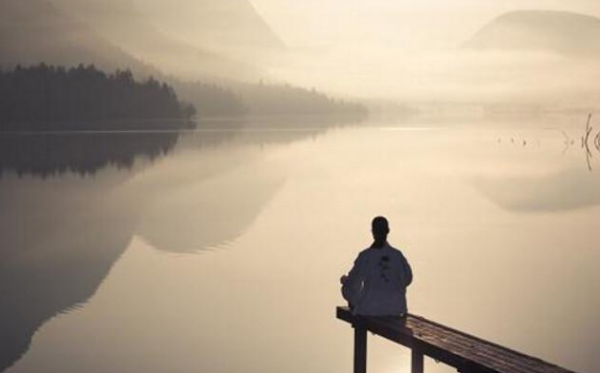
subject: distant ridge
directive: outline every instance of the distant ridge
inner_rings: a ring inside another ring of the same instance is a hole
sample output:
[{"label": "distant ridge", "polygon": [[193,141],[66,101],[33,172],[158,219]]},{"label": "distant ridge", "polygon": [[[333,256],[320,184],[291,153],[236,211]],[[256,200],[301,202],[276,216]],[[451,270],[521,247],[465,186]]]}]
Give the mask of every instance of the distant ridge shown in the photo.
[{"label": "distant ridge", "polygon": [[521,50],[550,52],[573,57],[582,56],[600,56],[600,19],[595,17],[576,13],[560,11],[528,10],[510,12],[498,17],[485,26],[462,46],[466,48],[478,50]]},{"label": "distant ridge", "polygon": [[138,60],[119,48],[106,41],[98,35],[85,24],[66,15],[48,1],[38,0],[17,1],[13,0],[0,0],[0,64],[3,68],[12,67],[17,64],[26,65],[37,64],[42,61],[51,64],[70,66],[81,64],[93,64],[107,70],[122,69],[129,68],[143,74],[153,74],[157,71]]},{"label": "distant ridge", "polygon": [[84,22],[108,42],[125,50],[137,59],[150,62],[164,72],[192,79],[211,77],[245,78],[256,72],[250,65],[212,52],[202,47],[184,41],[165,32],[150,21],[141,10],[143,3],[136,3],[132,0],[50,0],[60,9],[74,18]]},{"label": "distant ridge", "polygon": [[[281,39],[264,20],[249,0],[137,0],[147,11],[149,16],[163,29],[170,32],[189,43],[213,50],[235,55],[258,55],[283,50],[286,46]],[[181,9],[187,9],[183,13]]]},{"label": "distant ridge", "polygon": [[[330,97],[317,91],[283,84],[262,84],[263,66],[267,66],[270,53],[286,47],[258,14],[249,0],[199,0],[189,3],[191,8],[182,13],[183,0],[148,0],[177,10],[182,18],[180,27],[191,25],[198,29],[197,40],[192,42],[171,32],[167,24],[141,13],[143,7],[142,0],[0,0],[0,70],[11,70],[17,65],[29,66],[42,64],[64,67],[93,65],[108,74],[116,70],[130,70],[138,81],[151,76],[169,84],[182,92],[180,99],[198,106],[200,115],[226,116],[245,115],[326,115],[364,117],[367,111],[364,106]],[[221,43],[223,48],[216,52],[202,43]]]},{"label": "distant ridge", "polygon": [[93,64],[106,71],[113,71],[117,69],[130,69],[138,76],[145,77],[151,75],[162,78],[166,74],[190,79],[217,78],[243,79],[256,75],[256,70],[251,64],[228,58],[181,41],[162,32],[140,14],[130,0],[30,0],[24,1],[0,0],[0,68],[9,69],[17,65],[38,65],[41,61],[51,65],[72,66]]}]

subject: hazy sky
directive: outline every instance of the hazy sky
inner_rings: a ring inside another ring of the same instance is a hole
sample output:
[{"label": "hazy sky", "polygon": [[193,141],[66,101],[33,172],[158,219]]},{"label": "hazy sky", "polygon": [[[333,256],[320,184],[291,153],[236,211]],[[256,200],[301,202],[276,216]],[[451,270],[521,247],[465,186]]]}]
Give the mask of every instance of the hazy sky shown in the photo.
[{"label": "hazy sky", "polygon": [[[594,0],[321,0],[251,0],[258,11],[287,44],[291,53],[274,75],[299,85],[320,87],[334,93],[344,93],[360,96],[393,97],[401,99],[445,99],[459,96],[466,100],[507,97],[524,101],[531,99],[550,100],[545,96],[550,85],[563,96],[577,88],[588,87],[600,74],[595,66],[570,66],[554,56],[515,53],[493,54],[477,54],[461,53],[456,49],[491,20],[504,13],[517,10],[559,10],[586,14],[600,17],[600,1]],[[585,95],[591,100],[596,100],[596,95]],[[593,89],[584,88],[585,93]]]},{"label": "hazy sky", "polygon": [[259,12],[282,38],[291,46],[326,46],[334,44],[364,42],[382,44],[393,42],[406,46],[424,45],[437,46],[453,45],[464,40],[494,17],[508,11],[520,9],[544,9],[572,11],[600,16],[600,3],[596,0],[423,0],[416,1],[401,0],[251,0]]}]

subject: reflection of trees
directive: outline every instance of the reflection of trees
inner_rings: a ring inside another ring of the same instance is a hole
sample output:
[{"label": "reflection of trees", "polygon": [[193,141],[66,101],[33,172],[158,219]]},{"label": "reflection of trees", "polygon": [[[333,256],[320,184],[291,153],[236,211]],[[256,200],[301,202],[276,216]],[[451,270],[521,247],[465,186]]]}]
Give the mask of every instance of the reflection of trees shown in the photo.
[{"label": "reflection of trees", "polygon": [[[250,225],[281,183],[281,178],[249,171],[243,167],[251,159],[229,155],[241,144],[233,142],[233,132],[209,136],[201,134],[190,135],[181,155],[173,156],[172,161],[156,164],[144,173],[137,173],[131,182],[123,182],[130,174],[126,172],[110,172],[116,168],[129,168],[137,157],[154,159],[172,151],[179,138],[176,133],[18,136],[0,136],[0,169],[5,174],[0,180],[0,328],[0,372],[5,370],[21,358],[28,349],[34,334],[47,320],[86,302],[93,295],[136,233],[146,236],[162,250],[202,249],[234,239]],[[203,195],[179,193],[190,186],[199,186]],[[222,202],[232,202],[214,205],[213,195],[223,191]],[[212,151],[225,155],[222,159],[214,159]],[[186,218],[192,225],[176,225]],[[165,225],[153,233],[154,223]],[[209,172],[189,173],[206,167]],[[163,215],[154,206],[166,208]],[[245,171],[236,179],[235,174],[240,169]],[[215,184],[209,180],[221,180]]]},{"label": "reflection of trees", "polygon": [[83,175],[93,174],[105,167],[110,166],[118,168],[131,168],[138,157],[152,160],[165,155],[173,149],[177,142],[179,134],[175,132],[162,133],[126,134],[86,134],[54,135],[50,134],[42,135],[0,135],[0,175],[11,171],[21,175],[29,174],[43,177],[47,177],[67,172],[71,172]]},{"label": "reflection of trees", "polygon": [[592,140],[591,137],[593,131],[593,127],[591,125],[592,114],[589,114],[588,119],[586,124],[586,128],[584,136],[582,138],[582,147],[586,154],[586,159],[589,171],[592,171],[592,163],[591,159],[593,158],[592,149],[595,148],[600,153],[600,131]]},{"label": "reflection of trees", "polygon": [[[25,353],[35,332],[45,321],[62,312],[87,301],[96,290],[115,262],[128,245],[134,231],[139,214],[135,204],[127,204],[122,195],[108,187],[123,179],[123,174],[97,173],[101,170],[131,168],[138,158],[153,160],[170,152],[176,145],[179,133],[168,133],[124,134],[21,135],[0,135],[0,173],[3,177],[0,186],[0,303],[0,371],[10,366]],[[91,176],[83,179],[66,173]],[[20,178],[9,177],[15,172]]]},{"label": "reflection of trees", "polygon": [[[592,117],[590,113],[588,116],[584,133],[580,136],[578,135],[573,137],[568,134],[566,130],[555,128],[549,128],[552,130],[559,131],[562,135],[564,139],[563,143],[564,147],[562,152],[565,156],[579,141],[580,147],[585,154],[585,158],[588,170],[593,172],[593,159],[595,152],[600,153],[600,131],[596,133],[591,123]],[[529,142],[527,139],[517,140],[513,137],[509,141],[514,145],[521,146],[527,146]],[[502,139],[498,138],[498,143],[502,143]]]},{"label": "reflection of trees", "polygon": [[[571,168],[559,172],[542,176],[528,176],[504,178],[479,178],[475,183],[479,190],[498,205],[508,210],[532,212],[547,211],[568,211],[596,206],[600,204],[600,179],[595,175],[587,173],[582,170]],[[580,146],[585,154],[588,171],[593,171],[592,159],[594,154],[594,150],[600,151],[600,132],[593,137],[594,131],[592,124],[592,117],[589,113],[583,135],[571,136],[563,129],[553,129],[560,132],[564,138],[564,144],[563,155],[576,145],[580,136]],[[511,137],[511,143],[516,146],[527,146],[528,140],[516,141]]]},{"label": "reflection of trees", "polygon": [[47,133],[41,134],[0,134],[0,176],[13,171],[19,175],[30,175],[48,177],[68,172],[84,175],[93,174],[106,167],[131,168],[136,159],[152,160],[166,155],[177,147],[194,148],[198,149],[207,147],[222,146],[226,144],[248,144],[263,145],[281,143],[289,143],[316,136],[331,128],[341,127],[358,122],[329,117],[283,117],[261,120],[245,120],[207,121],[200,123],[198,132],[191,132],[183,138],[178,131],[136,132]]},{"label": "reflection of trees", "polygon": [[[264,147],[312,138],[325,131],[328,125],[312,130],[269,131],[255,130],[257,125],[250,123],[230,123],[229,130],[202,131],[181,135],[174,133],[96,134],[14,136],[0,136],[0,232],[0,373],[12,365],[26,353],[35,332],[48,320],[87,302],[101,284],[113,265],[128,246],[133,235],[140,235],[159,250],[175,252],[199,251],[235,240],[247,230],[279,190],[285,179],[284,170],[264,162]],[[130,172],[111,172],[117,168],[130,168],[137,158],[153,159],[169,154],[169,162],[158,162],[132,177]],[[215,127],[223,129],[223,123],[215,123]]]}]

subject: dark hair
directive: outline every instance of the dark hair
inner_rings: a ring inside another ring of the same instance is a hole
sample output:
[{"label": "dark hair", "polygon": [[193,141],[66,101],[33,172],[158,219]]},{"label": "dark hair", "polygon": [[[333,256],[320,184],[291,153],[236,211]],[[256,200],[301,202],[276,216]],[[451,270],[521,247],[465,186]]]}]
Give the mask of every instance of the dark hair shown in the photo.
[{"label": "dark hair", "polygon": [[388,221],[385,217],[381,216],[376,216],[372,221],[372,231],[375,232],[381,232],[386,234],[389,233],[389,225]]}]

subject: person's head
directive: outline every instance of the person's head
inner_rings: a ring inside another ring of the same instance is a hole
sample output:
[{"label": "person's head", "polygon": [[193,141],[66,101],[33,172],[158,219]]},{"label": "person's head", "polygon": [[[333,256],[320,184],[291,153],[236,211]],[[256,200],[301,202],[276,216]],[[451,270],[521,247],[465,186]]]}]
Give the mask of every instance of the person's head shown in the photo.
[{"label": "person's head", "polygon": [[388,222],[386,218],[382,216],[377,216],[372,221],[372,234],[374,239],[376,243],[382,243],[387,241],[387,237],[390,230]]}]

